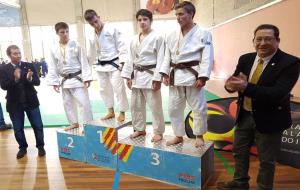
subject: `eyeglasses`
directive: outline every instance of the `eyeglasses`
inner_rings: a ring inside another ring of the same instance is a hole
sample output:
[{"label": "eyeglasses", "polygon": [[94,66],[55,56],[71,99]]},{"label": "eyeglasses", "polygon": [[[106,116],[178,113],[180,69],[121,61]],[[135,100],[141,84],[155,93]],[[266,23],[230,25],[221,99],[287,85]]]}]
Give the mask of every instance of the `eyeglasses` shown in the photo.
[{"label": "eyeglasses", "polygon": [[273,42],[271,41],[277,38],[273,37],[266,37],[264,38],[256,38],[254,39],[254,43],[258,44],[262,42],[263,40],[266,44],[267,43]]}]

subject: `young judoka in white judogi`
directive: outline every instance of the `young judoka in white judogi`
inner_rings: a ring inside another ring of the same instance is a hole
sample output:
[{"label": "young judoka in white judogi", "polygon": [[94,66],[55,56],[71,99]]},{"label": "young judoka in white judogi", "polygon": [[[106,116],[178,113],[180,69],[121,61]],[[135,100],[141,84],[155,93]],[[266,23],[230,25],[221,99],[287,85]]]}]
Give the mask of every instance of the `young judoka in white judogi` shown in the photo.
[{"label": "young judoka in white judogi", "polygon": [[194,124],[193,132],[196,137],[195,146],[199,147],[204,145],[203,135],[207,130],[207,105],[205,97],[204,86],[210,75],[213,63],[213,49],[211,35],[208,31],[204,30],[197,25],[193,23],[193,17],[195,13],[195,8],[192,3],[184,1],[175,7],[176,14],[180,29],[170,34],[166,40],[166,45],[165,58],[160,70],[160,71],[164,76],[164,83],[170,85],[169,92],[169,113],[172,126],[176,137],[173,139],[167,142],[167,145],[177,144],[183,141],[183,136],[185,135],[184,118],[184,110],[187,102],[192,109],[194,116],[193,120]]},{"label": "young judoka in white judogi", "polygon": [[154,135],[151,142],[156,142],[162,139],[165,128],[162,106],[161,92],[160,90],[162,77],[159,71],[159,69],[164,57],[164,40],[160,35],[151,29],[151,24],[153,19],[152,14],[149,10],[142,9],[137,12],[136,17],[138,24],[141,29],[141,33],[135,36],[130,45],[129,58],[128,62],[125,63],[121,76],[127,80],[128,88],[132,90],[131,99],[131,106],[132,124],[135,130],[135,132],[130,136],[133,138],[146,134],[145,128],[146,126],[146,103],[148,104],[152,112],[153,120]]},{"label": "young judoka in white judogi", "polygon": [[128,108],[128,101],[125,88],[124,81],[121,77],[120,73],[123,65],[127,59],[127,50],[125,44],[122,40],[120,31],[113,27],[108,23],[101,22],[100,18],[94,10],[88,9],[90,10],[86,10],[84,15],[85,19],[95,30],[95,38],[90,42],[90,46],[88,56],[89,62],[92,64],[97,63],[96,69],[99,81],[100,87],[100,94],[105,104],[108,109],[108,113],[101,119],[110,119],[115,117],[114,108],[114,96],[115,94],[120,107],[120,114],[117,119],[120,123],[125,120],[125,112]]},{"label": "young judoka in white judogi", "polygon": [[48,77],[47,81],[49,85],[53,86],[54,90],[59,93],[60,91],[60,86],[62,89],[62,95],[65,112],[68,120],[71,125],[65,129],[79,128],[78,120],[77,105],[82,108],[83,124],[85,124],[93,119],[92,114],[90,102],[87,88],[89,87],[92,80],[92,71],[87,59],[85,53],[80,45],[75,41],[69,39],[69,28],[67,24],[63,22],[60,22],[55,25],[56,34],[59,36],[59,40],[51,50],[50,56],[51,58],[49,66],[49,70]]}]

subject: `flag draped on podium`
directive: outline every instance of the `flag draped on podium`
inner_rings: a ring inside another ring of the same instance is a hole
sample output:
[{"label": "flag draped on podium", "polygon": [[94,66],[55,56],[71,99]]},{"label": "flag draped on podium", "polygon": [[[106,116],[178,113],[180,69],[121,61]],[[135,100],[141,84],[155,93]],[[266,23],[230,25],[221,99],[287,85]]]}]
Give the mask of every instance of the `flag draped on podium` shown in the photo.
[{"label": "flag draped on podium", "polygon": [[112,155],[116,155],[118,152],[119,156],[119,160],[122,160],[123,162],[127,162],[130,155],[133,149],[133,145],[125,145],[123,144],[121,145],[117,143],[117,134],[115,129],[111,128],[106,128],[103,134],[103,143],[107,150],[111,150]]}]

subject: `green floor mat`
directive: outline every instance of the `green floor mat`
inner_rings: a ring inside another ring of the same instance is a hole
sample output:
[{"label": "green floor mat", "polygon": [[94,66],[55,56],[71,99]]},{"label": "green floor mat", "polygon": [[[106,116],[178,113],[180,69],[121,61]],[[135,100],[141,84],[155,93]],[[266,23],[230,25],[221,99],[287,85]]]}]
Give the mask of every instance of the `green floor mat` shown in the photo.
[{"label": "green floor mat", "polygon": [[[42,119],[45,127],[51,127],[64,126],[68,125],[68,122],[64,113],[61,109],[63,109],[61,104],[58,106],[59,112],[55,113],[45,113],[45,111],[47,107],[47,103],[51,104],[54,102],[41,102],[41,106],[40,107],[42,115]],[[98,119],[106,113],[106,109],[104,104],[103,101],[97,100],[95,101],[91,101],[91,103],[93,114],[94,119]],[[163,96],[162,99],[163,103],[164,119],[166,123],[169,123],[170,121],[168,114],[168,96]],[[205,93],[207,101],[212,100],[220,98],[219,97],[212,93],[208,91]],[[151,123],[152,121],[152,115],[150,110],[148,106],[147,109],[147,122]],[[5,103],[1,102],[5,117],[6,122],[9,123],[9,120],[8,113],[5,112]],[[25,121],[25,127],[30,127],[30,124],[26,116]],[[185,111],[186,114],[190,111],[190,107],[189,109],[188,105]],[[130,116],[130,112],[126,113],[129,114],[129,118]],[[118,112],[118,110],[115,111]]]}]

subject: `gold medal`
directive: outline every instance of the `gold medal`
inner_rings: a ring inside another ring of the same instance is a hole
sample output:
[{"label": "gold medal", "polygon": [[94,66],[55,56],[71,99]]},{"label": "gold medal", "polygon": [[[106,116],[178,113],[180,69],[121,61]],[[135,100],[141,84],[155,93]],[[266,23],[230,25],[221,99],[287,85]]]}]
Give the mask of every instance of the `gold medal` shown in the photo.
[{"label": "gold medal", "polygon": [[179,49],[180,47],[180,42],[181,38],[180,40],[181,36],[181,34],[180,32],[179,36],[176,46],[176,55],[179,55],[180,53]]},{"label": "gold medal", "polygon": [[100,39],[99,41],[100,37],[100,33],[98,37],[97,33],[95,33],[95,41],[97,56],[99,56],[100,58],[101,52],[101,48]]},{"label": "gold medal", "polygon": [[66,61],[66,44],[61,44],[60,42],[60,50],[63,57],[63,64],[64,64],[68,63]]},{"label": "gold medal", "polygon": [[137,42],[135,45],[135,52],[136,50],[135,55],[135,59],[139,59],[140,51],[142,50],[140,50],[142,33],[140,33],[138,37],[138,41]]}]

